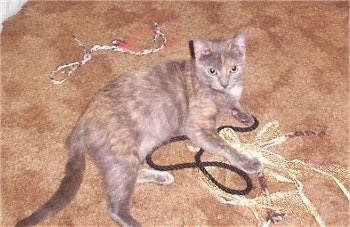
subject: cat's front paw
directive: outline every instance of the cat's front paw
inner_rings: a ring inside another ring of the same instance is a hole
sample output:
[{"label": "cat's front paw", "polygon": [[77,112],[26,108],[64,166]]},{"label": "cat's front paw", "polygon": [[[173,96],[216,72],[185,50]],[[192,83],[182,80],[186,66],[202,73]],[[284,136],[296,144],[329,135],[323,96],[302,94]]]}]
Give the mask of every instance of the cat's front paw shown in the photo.
[{"label": "cat's front paw", "polygon": [[255,120],[252,115],[248,114],[246,114],[242,116],[241,121],[241,122],[247,126],[252,126],[255,122]]},{"label": "cat's front paw", "polygon": [[246,173],[251,174],[256,174],[262,172],[263,168],[263,164],[258,158],[254,157],[255,158],[252,158],[248,161],[243,164],[245,165],[242,165],[242,168]]},{"label": "cat's front paw", "polygon": [[237,120],[242,123],[246,125],[247,126],[252,126],[255,122],[255,120],[253,116],[245,112],[236,111],[232,111],[232,114],[236,119]]}]

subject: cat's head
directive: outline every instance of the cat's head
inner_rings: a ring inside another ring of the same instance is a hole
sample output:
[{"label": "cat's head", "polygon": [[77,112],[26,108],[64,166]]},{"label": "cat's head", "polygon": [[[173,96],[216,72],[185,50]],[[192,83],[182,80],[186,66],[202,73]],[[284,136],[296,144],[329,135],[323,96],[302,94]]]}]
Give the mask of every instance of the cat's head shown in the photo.
[{"label": "cat's head", "polygon": [[245,36],[241,34],[229,40],[213,40],[209,41],[205,40],[193,40],[193,49],[195,61],[196,74],[199,80],[212,89],[232,94],[239,97],[242,90],[242,79],[245,60]]}]

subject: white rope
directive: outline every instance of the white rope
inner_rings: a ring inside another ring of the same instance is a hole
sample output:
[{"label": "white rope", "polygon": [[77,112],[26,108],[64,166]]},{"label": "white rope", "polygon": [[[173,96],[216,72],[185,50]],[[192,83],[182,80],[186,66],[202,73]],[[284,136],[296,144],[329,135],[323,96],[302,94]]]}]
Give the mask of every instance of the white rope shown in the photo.
[{"label": "white rope", "polygon": [[[154,31],[153,42],[158,44],[158,46],[152,48],[140,50],[141,51],[135,51],[127,48],[120,45],[120,41],[114,40],[111,45],[94,45],[88,52],[83,44],[77,37],[73,36],[74,40],[77,42],[78,46],[82,48],[84,53],[82,60],[62,65],[53,70],[50,76],[50,80],[53,84],[57,85],[62,84],[72,75],[75,70],[90,61],[92,57],[92,53],[98,51],[110,51],[126,53],[133,55],[139,56],[143,56],[148,54],[155,53],[159,51],[164,48],[167,42],[167,39],[165,34],[162,30],[159,24],[155,22],[154,25]],[[64,74],[64,77],[61,79],[56,78],[57,74]]]}]

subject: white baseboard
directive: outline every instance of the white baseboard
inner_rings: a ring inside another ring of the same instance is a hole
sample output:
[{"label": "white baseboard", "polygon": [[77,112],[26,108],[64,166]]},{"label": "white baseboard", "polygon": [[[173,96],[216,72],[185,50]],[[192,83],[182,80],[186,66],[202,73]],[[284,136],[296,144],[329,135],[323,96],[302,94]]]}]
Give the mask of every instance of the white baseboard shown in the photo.
[{"label": "white baseboard", "polygon": [[1,16],[0,33],[2,30],[3,26],[2,24],[5,20],[19,12],[22,8],[22,6],[29,0],[0,0],[1,2]]}]

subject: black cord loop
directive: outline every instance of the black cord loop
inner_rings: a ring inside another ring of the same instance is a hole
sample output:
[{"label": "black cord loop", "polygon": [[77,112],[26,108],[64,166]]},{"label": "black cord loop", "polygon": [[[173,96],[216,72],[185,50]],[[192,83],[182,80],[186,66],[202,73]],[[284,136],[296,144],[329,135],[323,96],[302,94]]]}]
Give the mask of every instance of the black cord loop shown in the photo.
[{"label": "black cord loop", "polygon": [[[202,162],[201,157],[205,151],[201,148],[195,155],[195,162],[183,163],[174,164],[170,165],[159,165],[154,163],[152,159],[152,155],[154,152],[146,156],[146,161],[148,165],[152,168],[156,170],[165,171],[172,171],[190,168],[198,168],[209,180],[219,188],[225,192],[230,194],[237,195],[245,195],[249,193],[252,189],[252,183],[250,178],[248,174],[242,170],[235,167],[226,163],[220,162]],[[204,168],[209,166],[212,166],[229,170],[239,175],[245,180],[246,184],[246,188],[241,190],[233,189],[229,188],[225,186],[219,182]],[[253,116],[252,116],[254,120],[254,124],[248,127],[240,127],[226,126],[222,126],[218,128],[218,132],[225,128],[229,128],[237,132],[249,132],[254,130],[259,126],[259,121]],[[171,140],[161,145],[162,146],[172,142],[181,141],[189,139],[187,136],[180,136],[169,139]]]}]

